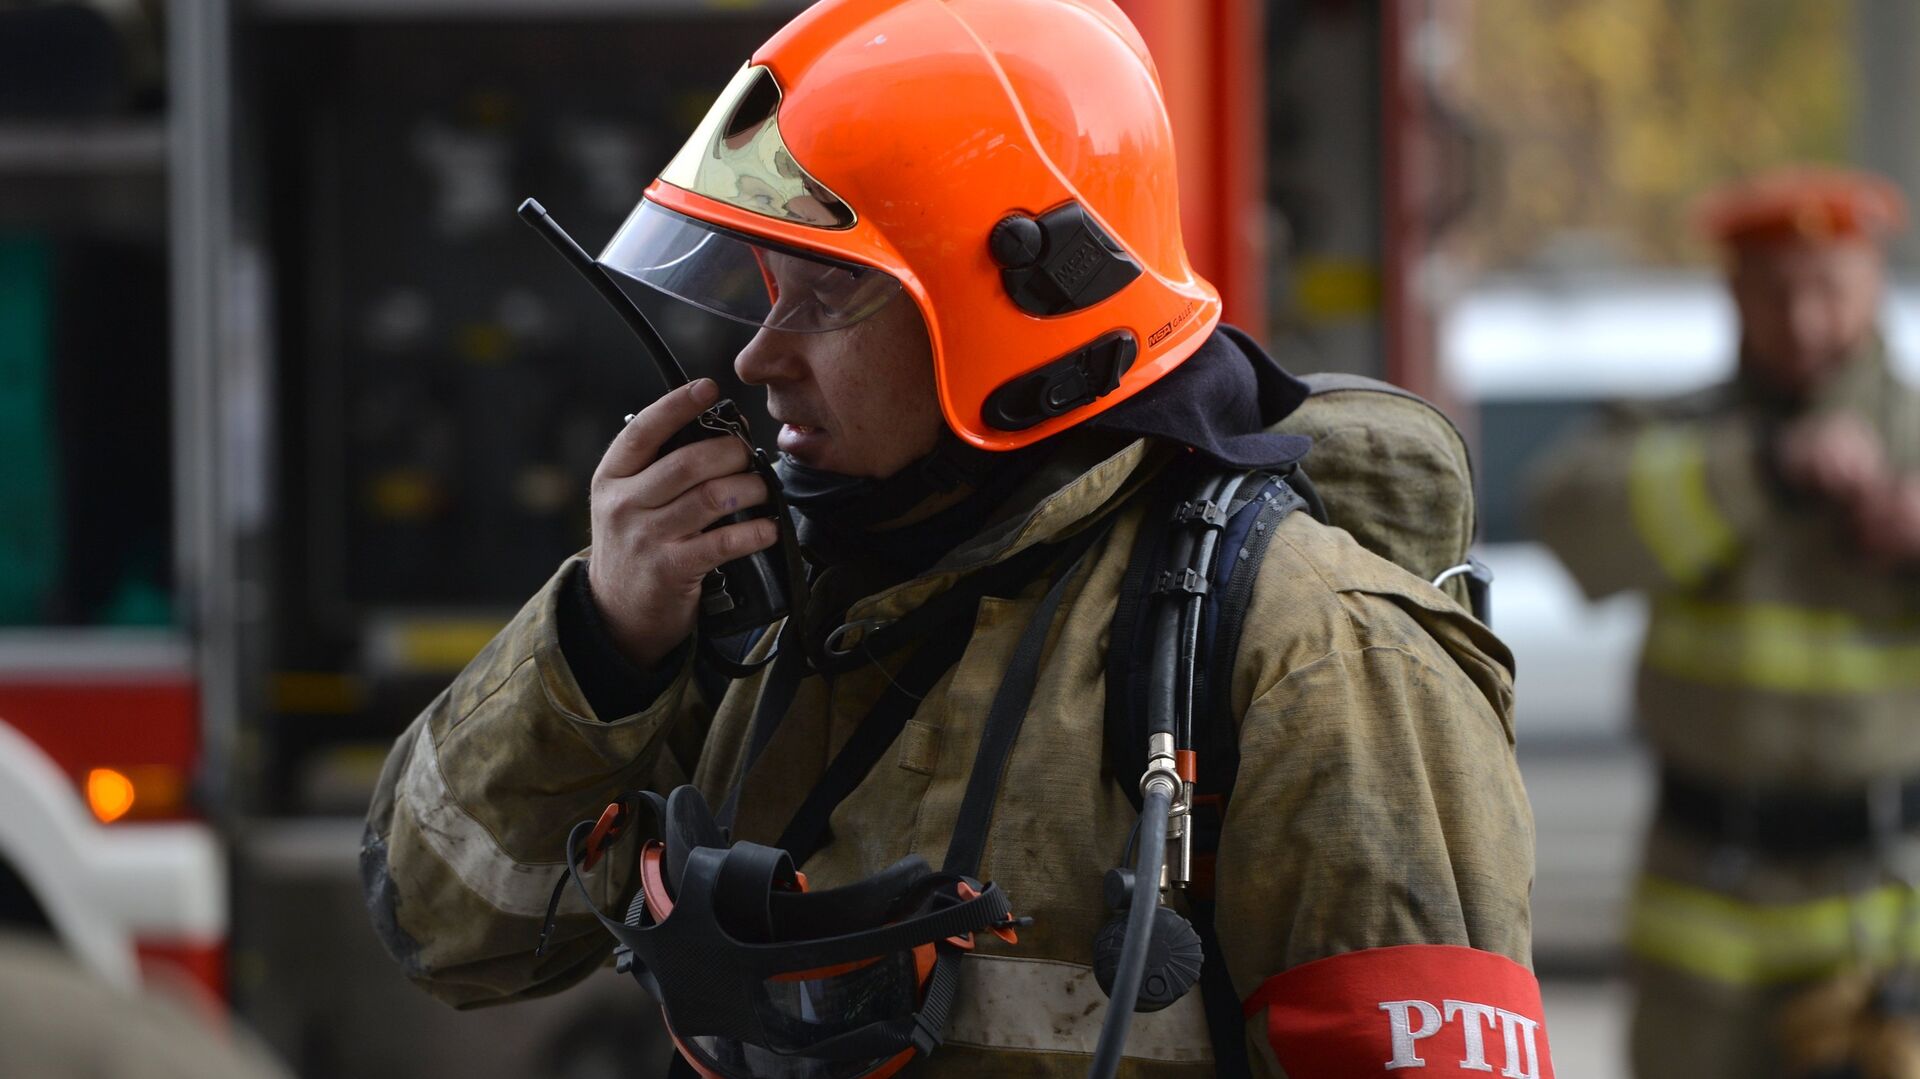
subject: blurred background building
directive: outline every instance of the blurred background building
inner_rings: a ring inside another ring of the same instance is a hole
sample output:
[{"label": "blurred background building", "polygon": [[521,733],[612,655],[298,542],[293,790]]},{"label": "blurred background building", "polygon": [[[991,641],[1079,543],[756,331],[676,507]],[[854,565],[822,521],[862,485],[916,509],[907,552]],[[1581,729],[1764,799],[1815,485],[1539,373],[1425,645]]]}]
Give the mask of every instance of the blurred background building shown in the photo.
[{"label": "blurred background building", "polygon": [[[302,1076],[603,1076],[660,1046],[629,988],[612,977],[549,1001],[482,1015],[450,1013],[405,985],[366,929],[355,872],[362,813],[388,742],[586,534],[585,481],[617,422],[657,390],[622,329],[511,212],[533,194],[589,246],[610,234],[749,50],[803,4],[773,0],[0,0],[0,921],[46,929],[104,979],[190,984],[235,1008]],[[1288,366],[1384,376],[1441,400],[1477,445],[1485,556],[1498,572],[1494,622],[1518,652],[1521,752],[1540,823],[1536,945],[1563,1074],[1614,1075],[1620,914],[1649,783],[1628,735],[1628,676],[1645,611],[1631,598],[1590,606],[1520,521],[1517,478],[1544,445],[1609,397],[1672,393],[1724,377],[1734,357],[1732,314],[1685,216],[1693,194],[1716,181],[1788,159],[1855,160],[1920,193],[1920,131],[1904,118],[1916,90],[1920,7],[1884,0],[1121,0],[1153,47],[1176,119],[1189,250],[1227,297],[1229,319],[1266,338]],[[727,382],[735,332],[663,304],[655,313],[685,359]],[[1889,328],[1898,359],[1920,358],[1920,299],[1898,287]]]}]

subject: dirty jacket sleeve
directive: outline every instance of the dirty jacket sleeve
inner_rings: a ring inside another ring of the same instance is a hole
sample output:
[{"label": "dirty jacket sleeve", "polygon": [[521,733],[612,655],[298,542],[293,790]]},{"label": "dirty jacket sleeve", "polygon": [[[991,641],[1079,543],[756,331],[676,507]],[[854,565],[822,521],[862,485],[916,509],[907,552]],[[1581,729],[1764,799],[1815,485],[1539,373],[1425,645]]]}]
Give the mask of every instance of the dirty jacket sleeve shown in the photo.
[{"label": "dirty jacket sleeve", "polygon": [[[1534,842],[1531,812],[1513,753],[1511,658],[1503,644],[1439,590],[1358,549],[1348,536],[1296,514],[1282,527],[1258,586],[1251,614],[1272,619],[1262,634],[1250,624],[1235,668],[1234,697],[1241,716],[1240,761],[1218,852],[1216,925],[1236,994],[1248,1005],[1246,1036],[1256,1075],[1285,1076],[1260,995],[1294,971],[1375,949],[1436,945],[1475,950],[1530,986],[1530,904]],[[1355,1003],[1344,1019],[1385,1053],[1389,1017],[1377,1008],[1385,997]],[[1390,979],[1395,993],[1418,1000],[1432,985]]]},{"label": "dirty jacket sleeve", "polygon": [[1570,439],[1544,460],[1529,481],[1529,516],[1538,534],[1567,566],[1589,597],[1596,598],[1623,590],[1665,590],[1694,587],[1736,561],[1762,526],[1778,486],[1765,462],[1768,442],[1758,418],[1730,408],[1710,409],[1689,404],[1660,409],[1615,409],[1594,429]]},{"label": "dirty jacket sleeve", "polygon": [[[558,622],[572,573],[585,571],[579,558],[569,560],[409,727],[390,752],[370,810],[360,862],[369,911],[385,946],[415,983],[449,1004],[466,1007],[543,995],[575,983],[601,964],[611,945],[574,887],[562,893],[559,919],[544,957],[534,955],[542,921],[562,871],[566,836],[576,822],[596,816],[618,793],[635,788],[667,789],[686,779],[710,715],[686,662],[655,700],[629,715],[595,715],[560,649]],[[626,868],[633,860],[614,851],[586,876],[587,890],[603,910],[615,910],[627,889]]]}]

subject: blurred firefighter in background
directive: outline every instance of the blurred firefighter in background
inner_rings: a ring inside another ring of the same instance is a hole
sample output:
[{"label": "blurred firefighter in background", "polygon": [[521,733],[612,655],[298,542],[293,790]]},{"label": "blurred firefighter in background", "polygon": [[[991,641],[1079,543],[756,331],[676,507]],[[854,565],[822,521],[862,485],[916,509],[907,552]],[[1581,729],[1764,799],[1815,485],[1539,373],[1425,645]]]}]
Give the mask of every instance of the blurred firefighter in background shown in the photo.
[{"label": "blurred firefighter in background", "polygon": [[1860,173],[1797,167],[1729,186],[1703,200],[1700,222],[1721,250],[1741,329],[1738,372],[1730,382],[1690,396],[1622,409],[1548,458],[1534,479],[1532,503],[1540,532],[1591,597],[1643,589],[1653,601],[1636,694],[1639,721],[1659,760],[1659,802],[1630,921],[1636,1008],[1631,1049],[1637,1076],[1920,1076],[1908,980],[1915,952],[1914,860],[1920,841],[1920,394],[1895,378],[1877,330],[1886,268],[1881,243],[1905,225],[1905,201],[1889,182]]}]

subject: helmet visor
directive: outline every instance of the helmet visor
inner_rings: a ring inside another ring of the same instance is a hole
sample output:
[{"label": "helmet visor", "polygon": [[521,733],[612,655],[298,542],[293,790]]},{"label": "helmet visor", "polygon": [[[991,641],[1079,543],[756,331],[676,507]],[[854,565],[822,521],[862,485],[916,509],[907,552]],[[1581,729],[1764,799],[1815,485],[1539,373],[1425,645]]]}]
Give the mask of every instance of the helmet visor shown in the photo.
[{"label": "helmet visor", "polygon": [[851,326],[877,313],[901,291],[900,281],[883,271],[758,240],[681,215],[644,199],[598,257],[601,264],[624,277],[712,313],[753,326],[798,333],[822,332]]}]

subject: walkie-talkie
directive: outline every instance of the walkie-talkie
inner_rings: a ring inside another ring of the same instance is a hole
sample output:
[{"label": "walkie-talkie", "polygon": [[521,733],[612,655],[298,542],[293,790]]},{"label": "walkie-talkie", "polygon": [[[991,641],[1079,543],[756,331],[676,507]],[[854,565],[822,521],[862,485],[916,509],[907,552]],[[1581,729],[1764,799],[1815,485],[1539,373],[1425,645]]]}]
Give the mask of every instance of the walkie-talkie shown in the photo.
[{"label": "walkie-talkie", "polygon": [[[716,522],[712,528],[764,515],[774,518],[780,530],[781,544],[728,563],[711,572],[703,582],[699,629],[704,642],[737,637],[768,626],[797,607],[793,589],[799,586],[798,552],[779,482],[766,453],[751,442],[746,418],[730,398],[722,398],[666,443],[663,453],[711,437],[737,437],[750,452],[750,468],[768,483],[770,496],[768,506],[741,511]],[[644,314],[600,263],[587,254],[536,200],[528,198],[518,207],[519,216],[534,228],[604,297],[641,341],[670,390],[687,384],[690,378]],[[737,666],[729,657],[719,656],[724,666]]]}]

